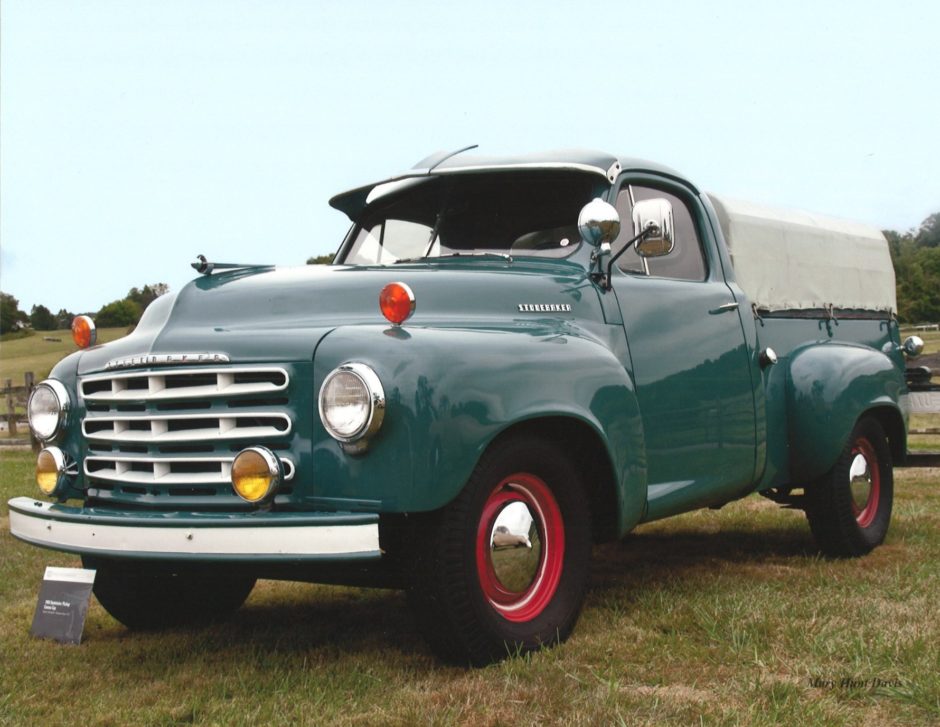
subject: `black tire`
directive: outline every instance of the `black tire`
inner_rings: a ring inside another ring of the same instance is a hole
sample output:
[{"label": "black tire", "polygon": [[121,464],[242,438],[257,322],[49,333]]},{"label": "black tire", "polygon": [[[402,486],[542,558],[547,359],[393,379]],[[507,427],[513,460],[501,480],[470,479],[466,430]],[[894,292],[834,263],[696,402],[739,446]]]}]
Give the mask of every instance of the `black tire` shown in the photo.
[{"label": "black tire", "polygon": [[591,541],[589,508],[577,470],[557,446],[535,437],[518,437],[497,442],[483,456],[459,496],[443,510],[418,518],[411,531],[409,549],[414,566],[408,595],[419,627],[436,654],[445,660],[463,664],[484,665],[513,654],[535,650],[567,639],[580,613],[589,576]]},{"label": "black tire", "polygon": [[244,602],[255,585],[255,578],[213,573],[212,567],[183,567],[166,564],[156,564],[92,558],[82,558],[85,567],[97,570],[93,590],[95,596],[108,613],[131,630],[152,630],[180,626],[204,625],[222,621],[231,616]]},{"label": "black tire", "polygon": [[871,417],[864,417],[858,421],[834,467],[806,491],[806,514],[817,545],[824,555],[835,557],[856,557],[866,554],[883,542],[889,528],[893,499],[893,473],[890,447],[883,428],[877,420]]}]

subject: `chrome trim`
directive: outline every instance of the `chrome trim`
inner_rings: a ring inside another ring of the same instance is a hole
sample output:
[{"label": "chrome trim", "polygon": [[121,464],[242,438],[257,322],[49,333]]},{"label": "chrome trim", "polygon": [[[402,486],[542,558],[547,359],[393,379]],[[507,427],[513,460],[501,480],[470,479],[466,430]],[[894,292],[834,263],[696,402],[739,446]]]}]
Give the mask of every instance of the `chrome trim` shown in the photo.
[{"label": "chrome trim", "polygon": [[[27,399],[27,418],[30,429],[37,438],[44,442],[53,441],[65,428],[71,408],[71,398],[67,389],[60,381],[53,379],[46,379],[35,386]],[[55,428],[49,436],[40,436],[33,426],[30,414],[30,408],[33,398],[40,388],[48,388],[56,398],[59,411]]]},{"label": "chrome trim", "polygon": [[571,312],[571,304],[520,304],[518,304],[518,312]]},{"label": "chrome trim", "polygon": [[774,349],[770,347],[766,347],[760,352],[759,361],[761,368],[764,368],[775,365],[778,361],[778,357]]},{"label": "chrome trim", "polygon": [[[166,443],[215,441],[235,439],[282,437],[289,435],[292,430],[292,421],[289,415],[278,412],[245,411],[240,413],[221,414],[208,410],[198,414],[149,416],[145,414],[137,416],[109,415],[88,417],[82,421],[82,431],[85,438],[91,441],[141,443]],[[216,420],[215,427],[199,427],[169,431],[169,422]],[[238,420],[267,419],[286,422],[286,428],[282,429],[271,426],[238,426]],[[88,432],[89,425],[99,425],[105,423],[114,423],[111,432],[103,431]],[[149,430],[131,429],[121,425],[143,422],[149,423]]]},{"label": "chrome trim", "polygon": [[[345,444],[350,444],[363,439],[363,445],[353,451],[360,451],[365,442],[375,434],[381,426],[384,418],[386,401],[383,387],[379,378],[372,368],[365,364],[356,362],[352,362],[341,365],[329,373],[325,379],[318,396],[318,409],[321,421],[329,434],[338,441]],[[366,420],[356,433],[349,436],[341,435],[331,429],[324,414],[324,395],[329,382],[341,372],[351,373],[361,380],[369,395],[370,407]]]},{"label": "chrome trim", "polygon": [[494,520],[490,535],[490,559],[495,577],[503,587],[513,593],[522,593],[536,580],[541,559],[541,538],[529,507],[523,501],[515,500],[506,505],[498,514]]},{"label": "chrome trim", "polygon": [[871,496],[873,480],[869,463],[865,456],[859,453],[855,455],[850,466],[849,478],[850,484],[850,490],[853,501],[859,511],[864,510]]},{"label": "chrome trim", "polygon": [[226,354],[220,353],[200,352],[196,353],[146,354],[114,359],[110,360],[104,368],[109,369],[152,366],[161,366],[230,363],[230,359]]},{"label": "chrome trim", "polygon": [[924,348],[924,341],[919,336],[913,335],[905,339],[901,347],[902,352],[909,358],[914,358],[920,355]]},{"label": "chrome trim", "polygon": [[[84,459],[84,474],[88,479],[132,484],[157,485],[226,485],[231,483],[231,469],[236,455],[229,457],[171,457],[133,456],[120,453],[113,455],[90,455]],[[173,471],[173,465],[201,464],[214,463],[219,465],[219,473],[208,472],[192,473]],[[285,458],[279,458],[284,473],[283,478],[285,482],[291,481],[295,475],[296,468],[292,460]],[[152,465],[153,469],[150,473],[143,471],[129,469],[131,465]],[[116,466],[92,471],[88,465],[95,463],[112,464]]]},{"label": "chrome trim", "polygon": [[[225,367],[221,368],[193,368],[154,372],[131,372],[85,376],[80,379],[79,392],[83,399],[90,402],[151,401],[164,401],[168,400],[272,393],[287,389],[289,382],[288,372],[282,367]],[[186,376],[214,374],[216,379],[215,385],[183,386],[166,387],[167,381]],[[236,383],[234,377],[239,374],[270,374],[283,376],[283,384],[267,382]],[[111,381],[111,392],[85,393],[86,385],[103,381]],[[146,389],[126,387],[129,380],[144,380],[148,383]]]}]

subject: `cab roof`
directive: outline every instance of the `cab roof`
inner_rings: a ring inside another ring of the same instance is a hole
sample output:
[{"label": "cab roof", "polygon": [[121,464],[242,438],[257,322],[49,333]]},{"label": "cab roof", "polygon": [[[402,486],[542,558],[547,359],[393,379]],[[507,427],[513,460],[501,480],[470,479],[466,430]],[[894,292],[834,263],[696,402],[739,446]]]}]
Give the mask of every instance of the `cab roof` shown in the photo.
[{"label": "cab roof", "polygon": [[437,152],[421,160],[411,169],[388,178],[343,192],[331,198],[329,202],[331,206],[345,213],[350,219],[355,220],[368,203],[370,193],[378,186],[409,179],[450,174],[465,174],[525,170],[561,170],[580,171],[601,175],[613,184],[621,170],[655,172],[690,184],[683,176],[668,167],[640,159],[616,156],[609,153],[594,150],[568,149],[517,155],[495,156],[462,153],[476,147],[470,147],[456,152]]}]

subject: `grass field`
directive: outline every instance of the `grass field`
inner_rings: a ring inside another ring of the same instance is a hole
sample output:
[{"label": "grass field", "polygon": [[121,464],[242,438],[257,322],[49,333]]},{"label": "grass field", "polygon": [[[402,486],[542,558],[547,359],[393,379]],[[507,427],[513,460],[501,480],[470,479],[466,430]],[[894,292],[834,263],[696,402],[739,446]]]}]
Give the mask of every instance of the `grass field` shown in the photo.
[{"label": "grass field", "polygon": [[69,647],[30,638],[28,632],[45,565],[78,566],[74,557],[26,546],[9,536],[6,498],[32,492],[32,454],[0,452],[0,724],[165,725],[333,724],[348,725],[712,724],[725,725],[924,725],[940,723],[940,573],[940,470],[898,470],[894,519],[887,543],[863,560],[834,561],[818,558],[801,512],[783,510],[756,496],[717,511],[703,511],[642,527],[623,541],[596,548],[592,585],[581,621],[572,639],[561,647],[480,670],[445,667],[434,660],[418,636],[400,593],[264,581],[230,622],[202,630],[179,629],[157,634],[128,632],[92,602],[82,646]]},{"label": "grass field", "polygon": [[[887,543],[865,559],[846,561],[824,560],[816,553],[802,512],[784,510],[756,496],[715,511],[702,511],[642,527],[621,542],[596,548],[591,590],[574,638],[561,647],[474,671],[443,666],[432,657],[417,634],[402,593],[263,581],[231,622],[201,630],[178,629],[160,633],[130,633],[92,601],[82,646],[69,647],[30,638],[28,632],[45,566],[80,566],[75,557],[27,546],[9,536],[7,498],[35,494],[30,452],[0,452],[0,724],[165,725],[333,724],[348,725],[712,724],[719,725],[940,725],[940,470],[897,470],[895,515]],[[72,345],[43,342],[41,337],[0,343],[0,378],[20,379],[26,369],[41,377]],[[926,333],[927,351],[940,351],[940,334]],[[119,337],[125,330],[101,331],[103,341]]]},{"label": "grass field", "polygon": [[[62,358],[78,349],[72,340],[70,331],[66,330],[45,332],[36,332],[29,336],[10,340],[0,340],[0,383],[10,378],[15,387],[23,384],[25,372],[32,371],[37,382],[46,377],[53,366]],[[123,337],[128,332],[126,327],[97,329],[98,342],[103,343]],[[61,339],[57,341],[46,341],[46,337]]]}]

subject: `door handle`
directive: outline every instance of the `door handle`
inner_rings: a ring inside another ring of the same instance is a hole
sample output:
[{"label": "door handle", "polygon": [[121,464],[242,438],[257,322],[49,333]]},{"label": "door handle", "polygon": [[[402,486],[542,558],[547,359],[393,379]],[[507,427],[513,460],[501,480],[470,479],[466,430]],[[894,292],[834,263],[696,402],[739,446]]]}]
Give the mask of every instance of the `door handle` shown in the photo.
[{"label": "door handle", "polygon": [[721,305],[714,309],[709,311],[709,313],[715,315],[735,310],[737,310],[739,306],[739,302],[730,302]]}]

